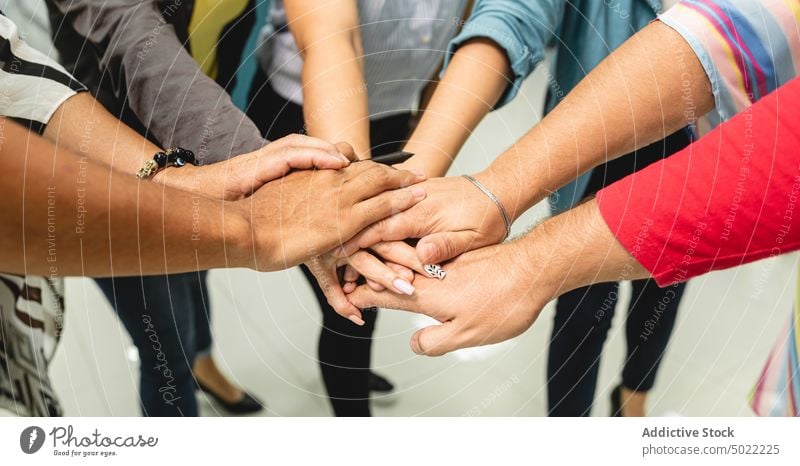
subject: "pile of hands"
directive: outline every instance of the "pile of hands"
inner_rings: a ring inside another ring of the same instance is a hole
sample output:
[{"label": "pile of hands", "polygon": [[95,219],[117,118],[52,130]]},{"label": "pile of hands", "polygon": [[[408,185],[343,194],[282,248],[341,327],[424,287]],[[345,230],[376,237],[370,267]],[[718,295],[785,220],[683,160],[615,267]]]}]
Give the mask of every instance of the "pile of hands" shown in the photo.
[{"label": "pile of hands", "polygon": [[[502,243],[506,233],[505,223],[493,202],[463,177],[427,179],[422,171],[387,166],[368,161],[357,161],[352,148],[346,143],[331,144],[309,136],[293,135],[271,142],[259,150],[210,165],[165,170],[156,175],[155,181],[225,201],[227,214],[247,223],[250,237],[242,247],[230,251],[231,264],[269,272],[304,263],[309,267],[336,313],[362,326],[362,308],[383,307],[422,313],[441,322],[413,334],[410,346],[415,353],[436,356],[461,348],[494,343],[520,335],[534,322],[542,307],[554,297],[556,285],[546,284],[533,259]],[[446,275],[442,278],[429,275],[424,266],[439,263]]]}]

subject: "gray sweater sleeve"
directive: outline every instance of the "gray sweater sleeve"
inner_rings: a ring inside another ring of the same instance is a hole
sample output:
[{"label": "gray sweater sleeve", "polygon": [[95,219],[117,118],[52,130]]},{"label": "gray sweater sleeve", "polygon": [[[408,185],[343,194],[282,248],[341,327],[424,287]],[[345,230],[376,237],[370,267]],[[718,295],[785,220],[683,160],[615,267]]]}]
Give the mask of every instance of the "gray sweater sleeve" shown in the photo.
[{"label": "gray sweater sleeve", "polygon": [[156,0],[139,1],[127,0],[53,0],[54,4],[64,13],[75,29],[97,50],[104,79],[110,79],[116,96],[127,100],[127,104],[152,135],[166,147],[177,146],[193,149],[203,164],[220,161],[236,155],[253,151],[263,146],[265,142],[256,126],[234,104],[226,91],[203,73],[179,40],[172,25],[165,20],[180,6],[179,2],[172,3],[162,13]]}]

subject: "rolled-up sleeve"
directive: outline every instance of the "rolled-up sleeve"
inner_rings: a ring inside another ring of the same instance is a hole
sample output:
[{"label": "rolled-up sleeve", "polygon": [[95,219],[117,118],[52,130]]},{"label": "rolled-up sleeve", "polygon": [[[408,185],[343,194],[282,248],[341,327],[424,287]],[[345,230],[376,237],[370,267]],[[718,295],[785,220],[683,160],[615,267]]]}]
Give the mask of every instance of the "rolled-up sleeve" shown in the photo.
[{"label": "rolled-up sleeve", "polygon": [[155,1],[105,0],[52,0],[76,29],[97,51],[100,61],[101,72],[111,81],[117,97],[125,100],[137,117],[163,146],[179,146],[193,149],[203,163],[225,160],[231,156],[256,150],[265,143],[257,128],[234,104],[226,91],[203,73],[178,39],[174,29],[165,18],[176,14],[181,2],[176,2],[162,12]]},{"label": "rolled-up sleeve", "polygon": [[504,50],[509,60],[514,77],[498,103],[498,108],[512,100],[519,90],[522,81],[530,75],[538,64],[545,58],[546,47],[555,34],[564,12],[564,0],[546,0],[530,1],[508,0],[478,0],[468,20],[459,34],[449,43],[444,65],[446,67],[449,61],[460,46],[471,39],[480,38],[490,39]]},{"label": "rolled-up sleeve", "polygon": [[701,62],[710,81],[715,100],[715,110],[708,115],[710,123],[714,126],[736,114],[795,77],[800,67],[800,2],[777,0],[685,0],[658,17],[660,21],[677,31],[689,44]]},{"label": "rolled-up sleeve", "polygon": [[52,116],[61,104],[78,92],[85,91],[85,87],[76,80],[57,63],[38,51],[30,47],[21,39],[16,25],[6,17],[0,14],[0,62],[2,66],[0,73],[0,115],[11,118],[37,132],[41,133]]}]

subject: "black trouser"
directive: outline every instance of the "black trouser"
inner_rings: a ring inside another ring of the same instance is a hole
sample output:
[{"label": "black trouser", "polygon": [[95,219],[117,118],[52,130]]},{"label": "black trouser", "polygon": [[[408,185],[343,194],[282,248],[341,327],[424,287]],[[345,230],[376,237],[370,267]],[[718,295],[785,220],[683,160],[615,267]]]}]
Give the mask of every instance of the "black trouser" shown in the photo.
[{"label": "black trouser", "polygon": [[[592,409],[601,354],[611,323],[618,295],[618,283],[601,283],[571,291],[558,298],[548,358],[547,373],[549,416],[588,416]],[[648,391],[653,387],[660,362],[665,352],[675,321],[679,304],[685,288],[685,283],[661,289],[651,280],[634,280],[632,284],[633,290],[626,317],[626,331],[627,353],[622,372],[622,384],[633,391]],[[590,179],[586,194],[592,195],[601,188],[678,151],[690,143],[686,131],[680,131],[663,140],[595,169]]]},{"label": "black trouser", "polygon": [[[328,304],[323,292],[306,266],[300,266],[315,294],[323,314],[323,326],[320,334],[318,354],[322,375],[330,401],[336,416],[370,416],[369,383],[372,337],[377,315],[376,311],[363,311],[365,326],[358,326],[337,314]],[[248,110],[248,115],[260,129],[267,139],[272,140],[301,131],[304,127],[303,108],[277,95],[267,82],[260,69],[254,78]],[[401,149],[408,135],[410,114],[405,113],[370,122],[370,138],[373,156],[392,152]]]}]

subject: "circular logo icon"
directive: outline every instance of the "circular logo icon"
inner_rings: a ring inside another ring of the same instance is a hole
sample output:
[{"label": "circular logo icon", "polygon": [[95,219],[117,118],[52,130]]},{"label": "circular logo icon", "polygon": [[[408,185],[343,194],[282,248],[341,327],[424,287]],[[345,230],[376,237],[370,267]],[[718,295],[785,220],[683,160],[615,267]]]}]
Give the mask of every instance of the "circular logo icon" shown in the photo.
[{"label": "circular logo icon", "polygon": [[44,443],[45,439],[45,433],[43,429],[37,426],[31,426],[24,429],[20,436],[20,446],[23,452],[27,454],[33,454],[40,450]]}]

